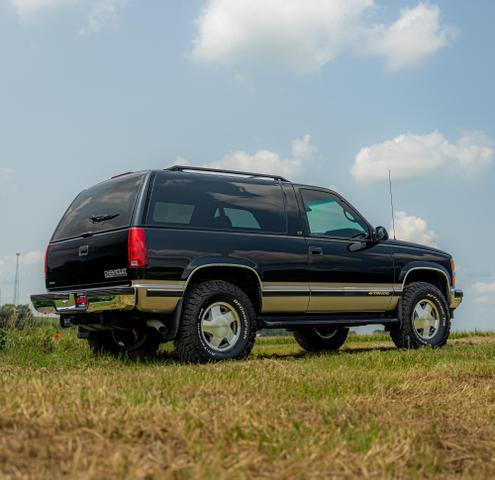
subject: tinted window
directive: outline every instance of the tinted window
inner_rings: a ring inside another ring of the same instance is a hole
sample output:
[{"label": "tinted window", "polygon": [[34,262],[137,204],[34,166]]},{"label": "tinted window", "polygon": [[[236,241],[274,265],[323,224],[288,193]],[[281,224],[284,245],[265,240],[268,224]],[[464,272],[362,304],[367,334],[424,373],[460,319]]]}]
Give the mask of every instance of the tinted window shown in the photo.
[{"label": "tinted window", "polygon": [[229,219],[231,224],[233,228],[254,229],[261,229],[261,227],[251,211],[242,209],[224,207],[222,212],[222,208],[216,210],[215,214],[215,218],[224,215]]},{"label": "tinted window", "polygon": [[88,232],[96,233],[129,226],[138,192],[144,180],[144,174],[127,176],[101,183],[80,193],[64,215],[57,228],[52,240],[59,240],[67,238],[76,237]]},{"label": "tinted window", "polygon": [[368,229],[365,223],[360,219],[355,217],[353,213],[336,197],[326,192],[307,190],[301,190],[307,217],[310,233],[318,235],[325,235],[334,237],[353,238],[364,238],[368,233]]},{"label": "tinted window", "polygon": [[262,181],[256,182],[246,182],[229,178],[221,179],[208,175],[199,175],[159,173],[155,179],[148,212],[148,223],[154,225],[185,226],[189,227],[228,230],[248,230],[281,233],[286,232],[286,219],[283,192],[279,185]]},{"label": "tinted window", "polygon": [[164,223],[188,225],[190,224],[192,216],[194,212],[195,206],[190,204],[185,204],[169,202],[161,202],[157,201],[154,206],[153,211],[153,222],[160,223]]}]

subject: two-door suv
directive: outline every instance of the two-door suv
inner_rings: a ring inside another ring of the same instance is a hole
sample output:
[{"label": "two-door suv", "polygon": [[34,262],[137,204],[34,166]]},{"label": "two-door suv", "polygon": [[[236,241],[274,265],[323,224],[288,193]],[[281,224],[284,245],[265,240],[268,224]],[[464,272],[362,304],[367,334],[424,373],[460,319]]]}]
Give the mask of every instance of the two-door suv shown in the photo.
[{"label": "two-door suv", "polygon": [[72,203],[58,225],[46,251],[45,269],[47,294],[31,296],[34,307],[41,312],[59,314],[62,327],[77,326],[79,338],[86,338],[93,351],[138,356],[153,354],[161,342],[173,340],[180,358],[189,362],[243,358],[251,352],[258,329],[281,328],[291,331],[303,349],[311,351],[336,350],[343,344],[351,326],[383,324],[399,348],[415,348],[425,345],[440,347],[446,343],[454,310],[462,302],[462,291],[455,289],[455,268],[452,256],[437,249],[389,239],[385,228],[371,226],[359,212],[337,193],[324,188],[295,184],[277,176],[192,167],[175,166],[165,170],[123,174],[83,191]]}]

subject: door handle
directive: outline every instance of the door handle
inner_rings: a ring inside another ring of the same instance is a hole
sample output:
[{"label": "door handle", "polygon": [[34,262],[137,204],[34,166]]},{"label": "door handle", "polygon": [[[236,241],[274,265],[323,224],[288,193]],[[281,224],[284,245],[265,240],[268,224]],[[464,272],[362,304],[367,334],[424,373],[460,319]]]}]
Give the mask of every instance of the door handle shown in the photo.
[{"label": "door handle", "polygon": [[310,246],[309,249],[309,254],[312,255],[323,255],[323,249],[320,247]]},{"label": "door handle", "polygon": [[82,245],[84,246],[80,246],[79,251],[79,256],[86,256],[88,254],[89,250],[89,246],[87,245]]}]

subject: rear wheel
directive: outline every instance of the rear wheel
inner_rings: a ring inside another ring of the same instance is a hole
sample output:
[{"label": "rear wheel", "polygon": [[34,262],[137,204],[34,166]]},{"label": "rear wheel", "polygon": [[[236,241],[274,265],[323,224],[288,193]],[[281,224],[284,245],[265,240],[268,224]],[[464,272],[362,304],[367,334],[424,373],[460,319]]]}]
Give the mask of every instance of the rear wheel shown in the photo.
[{"label": "rear wheel", "polygon": [[398,310],[400,325],[392,329],[390,333],[395,345],[399,348],[415,349],[423,346],[440,347],[446,344],[450,331],[450,316],[446,298],[436,286],[423,282],[416,282],[407,286],[399,303]]},{"label": "rear wheel", "polygon": [[145,358],[155,355],[159,347],[160,339],[154,331],[148,328],[141,328],[137,329],[116,330],[106,331],[91,331],[87,339],[91,350],[95,354],[110,354],[115,356],[126,355],[132,358]]},{"label": "rear wheel", "polygon": [[256,315],[250,299],[242,289],[226,281],[216,280],[201,283],[192,287],[185,297],[181,323],[175,345],[181,360],[188,362],[202,362],[244,358],[249,355],[254,344],[256,333]]},{"label": "rear wheel", "polygon": [[306,351],[334,351],[339,349],[343,345],[347,338],[349,329],[347,328],[319,327],[307,328],[294,331],[294,337],[298,344]]}]

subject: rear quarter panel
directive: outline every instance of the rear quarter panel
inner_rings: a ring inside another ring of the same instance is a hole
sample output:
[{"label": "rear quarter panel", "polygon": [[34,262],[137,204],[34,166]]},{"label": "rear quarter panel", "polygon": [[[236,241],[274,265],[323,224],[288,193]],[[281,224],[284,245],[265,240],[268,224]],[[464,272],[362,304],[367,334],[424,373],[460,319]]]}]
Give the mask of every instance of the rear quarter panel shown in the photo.
[{"label": "rear quarter panel", "polygon": [[149,280],[185,280],[198,267],[208,264],[239,264],[251,267],[257,272],[262,281],[297,281],[308,282],[307,252],[305,239],[286,235],[272,235],[236,232],[162,228],[153,228],[147,227],[148,259],[149,266],[145,274]]}]

